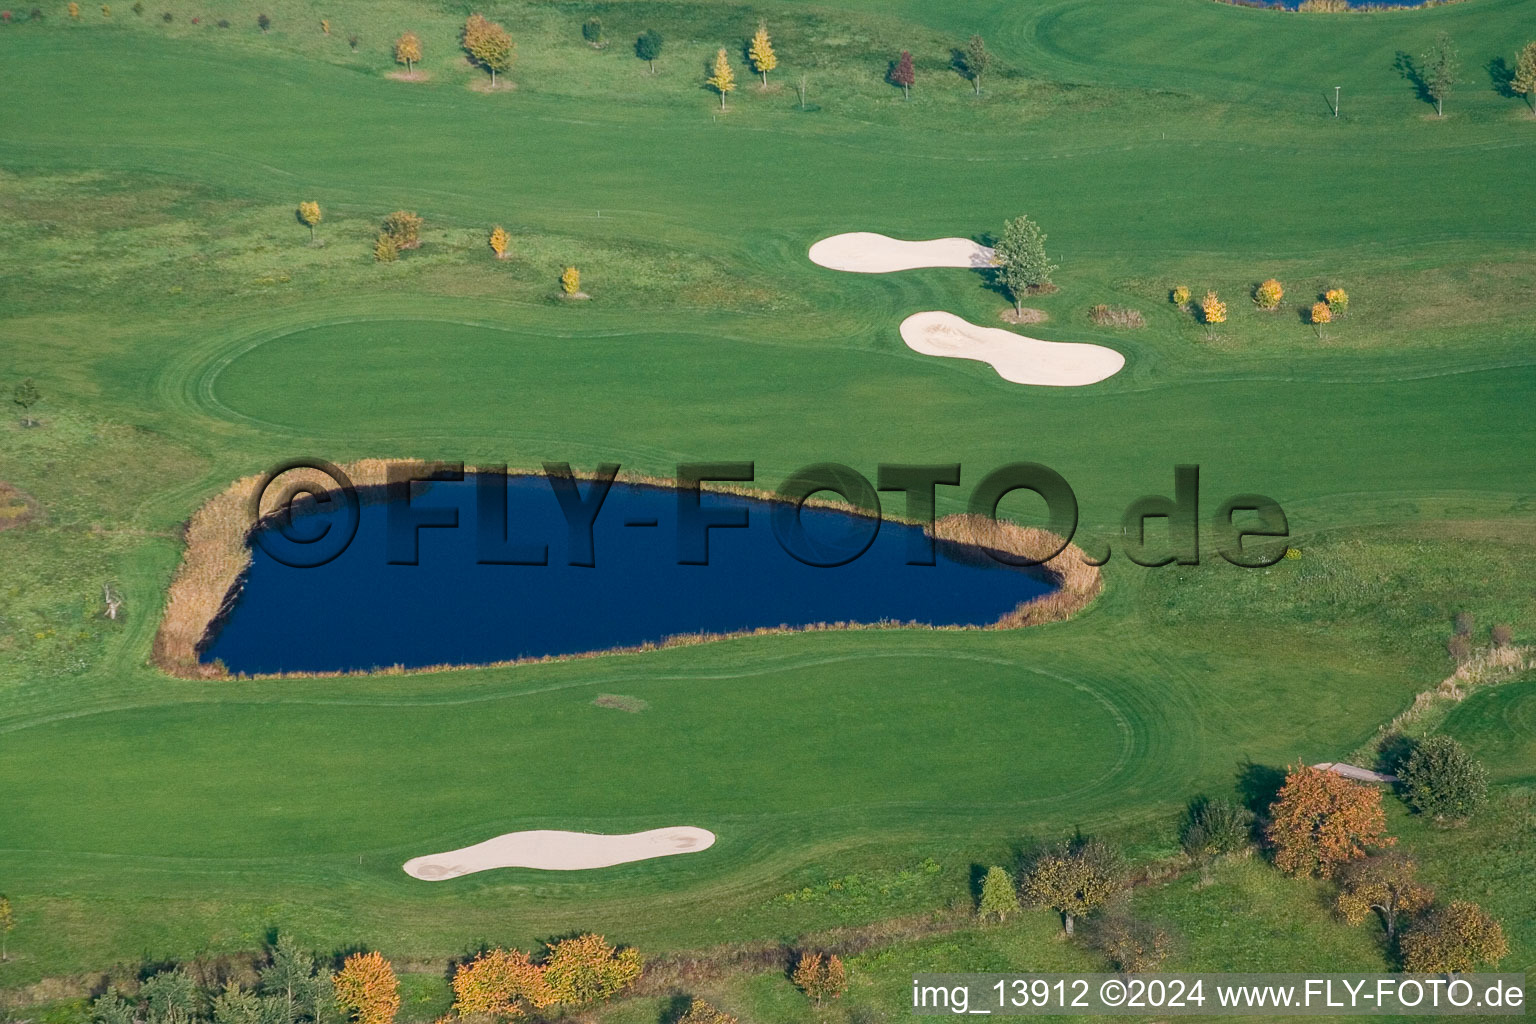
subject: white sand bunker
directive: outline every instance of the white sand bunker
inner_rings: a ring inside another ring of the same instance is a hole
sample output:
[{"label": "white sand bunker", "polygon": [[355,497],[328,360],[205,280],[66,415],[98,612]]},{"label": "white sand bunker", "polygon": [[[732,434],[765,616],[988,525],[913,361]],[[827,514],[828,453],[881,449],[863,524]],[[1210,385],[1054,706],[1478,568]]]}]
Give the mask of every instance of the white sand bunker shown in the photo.
[{"label": "white sand bunker", "polygon": [[444,880],[494,868],[519,867],[546,870],[576,870],[596,868],[680,854],[700,852],[712,846],[716,838],[711,831],[681,825],[630,834],[610,835],[551,830],[533,830],[510,833],[461,849],[414,858],[404,863],[403,870],[415,878],[428,881]]},{"label": "white sand bunker", "polygon": [[994,250],[968,239],[955,237],[918,241],[906,241],[871,232],[855,232],[831,236],[812,244],[808,254],[812,262],[831,269],[859,273],[886,273],[917,268],[948,267],[983,269],[993,266]]},{"label": "white sand bunker", "polygon": [[1022,384],[1052,386],[1081,386],[1099,382],[1119,372],[1126,361],[1121,353],[1101,345],[1042,341],[998,328],[978,326],[947,312],[930,311],[913,314],[900,324],[900,334],[909,348],[926,355],[971,359],[988,363],[1007,381]]}]

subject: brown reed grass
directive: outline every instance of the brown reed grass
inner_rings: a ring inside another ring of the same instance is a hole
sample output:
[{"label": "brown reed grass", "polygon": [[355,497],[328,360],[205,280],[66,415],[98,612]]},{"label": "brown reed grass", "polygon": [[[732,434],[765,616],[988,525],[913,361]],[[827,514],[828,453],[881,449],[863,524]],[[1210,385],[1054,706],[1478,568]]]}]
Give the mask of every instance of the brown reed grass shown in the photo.
[{"label": "brown reed grass", "polygon": [[[300,482],[324,493],[336,493],[332,479],[313,471],[297,470],[283,476],[284,488],[267,488],[259,511],[251,508],[261,476],[244,476],[204,504],[187,523],[185,553],[168,589],[165,611],[152,648],[153,663],[172,676],[190,679],[228,678],[230,674],[220,663],[203,663],[199,656],[221,621],[237,602],[251,558],[250,535],[282,507],[284,499]],[[580,653],[512,659],[474,665],[449,663],[408,669],[398,665],[364,671],[290,672],[239,677],[260,679],[324,678],[435,673],[471,668],[497,668],[639,653],[738,638],[840,630],[920,629],[943,631],[1012,629],[1066,620],[1090,603],[1102,589],[1101,573],[1075,545],[1068,545],[1036,570],[1057,588],[1018,606],[993,623],[983,626],[945,626],[887,620],[866,623],[846,621],[766,627],[719,633],[702,632],[671,635],[660,641]],[[947,557],[991,559],[987,551],[1036,560],[1062,546],[1061,538],[1044,530],[963,513],[940,518],[931,530]],[[341,465],[365,502],[382,501],[391,468],[425,465],[417,460],[367,459]],[[702,490],[773,501],[774,493],[733,483],[707,482]],[[618,482],[675,489],[675,479],[620,472]],[[874,512],[814,496],[805,504],[869,516]],[[542,470],[510,469],[510,476],[542,475]],[[591,479],[594,474],[575,471],[577,478]],[[898,516],[886,516],[893,521],[912,523]]]}]

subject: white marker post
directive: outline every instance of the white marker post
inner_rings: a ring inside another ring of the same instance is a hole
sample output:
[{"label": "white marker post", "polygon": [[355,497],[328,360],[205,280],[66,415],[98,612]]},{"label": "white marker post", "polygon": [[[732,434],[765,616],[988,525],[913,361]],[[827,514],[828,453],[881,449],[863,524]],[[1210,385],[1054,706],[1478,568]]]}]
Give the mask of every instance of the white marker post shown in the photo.
[{"label": "white marker post", "polygon": [[1336,85],[1335,90],[1336,94],[1335,98],[1334,113],[1334,117],[1338,119],[1339,113],[1339,109],[1340,91],[1341,87]]}]

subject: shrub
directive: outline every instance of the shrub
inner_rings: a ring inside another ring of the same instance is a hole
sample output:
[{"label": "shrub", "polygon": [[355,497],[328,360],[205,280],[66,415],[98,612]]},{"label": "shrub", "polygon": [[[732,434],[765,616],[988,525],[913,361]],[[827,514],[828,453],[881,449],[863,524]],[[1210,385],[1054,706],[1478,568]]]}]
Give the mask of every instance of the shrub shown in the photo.
[{"label": "shrub", "polygon": [[1335,316],[1342,317],[1347,314],[1349,299],[1348,292],[1341,288],[1328,289],[1323,297]]},{"label": "shrub", "polygon": [[374,249],[374,257],[377,262],[384,263],[390,263],[399,259],[399,246],[393,237],[386,233],[382,233],[378,236]]},{"label": "shrub", "polygon": [[29,20],[36,21],[43,20],[44,16],[42,10],[38,7],[33,7],[29,13]]},{"label": "shrub", "polygon": [[1176,305],[1181,307],[1189,302],[1191,295],[1190,289],[1186,286],[1181,285],[1173,288],[1170,294],[1171,301]]},{"label": "shrub", "polygon": [[1089,318],[1093,324],[1100,326],[1123,328],[1140,328],[1146,325],[1143,315],[1137,310],[1098,304],[1090,309]]},{"label": "shrub", "polygon": [[594,16],[589,18],[583,23],[581,31],[583,39],[589,44],[595,47],[600,45],[603,40],[603,26],[600,18]]},{"label": "shrub", "polygon": [[1465,635],[1457,634],[1449,638],[1446,645],[1448,655],[1459,663],[1465,661],[1471,656],[1471,640]]},{"label": "shrub", "polygon": [[1455,615],[1453,621],[1455,634],[1470,637],[1474,630],[1475,624],[1475,619],[1471,612],[1461,611]]},{"label": "shrub", "polygon": [[502,226],[498,225],[493,228],[489,236],[489,244],[498,259],[503,259],[507,258],[507,252],[510,239],[509,233]]},{"label": "shrub", "polygon": [[69,17],[75,19],[79,18],[79,5],[75,2],[70,2],[67,6],[67,12]]},{"label": "shrub", "polygon": [[420,232],[425,220],[413,211],[400,210],[388,215],[382,223],[382,232],[394,239],[401,251],[420,248]]},{"label": "shrub", "polygon": [[390,963],[378,952],[356,953],[347,957],[341,970],[332,977],[336,1004],[353,1015],[357,1024],[392,1024],[400,1006],[398,980]]},{"label": "shrub", "polygon": [[993,866],[988,869],[984,879],[977,910],[978,917],[984,920],[990,915],[995,914],[999,922],[1005,921],[1008,914],[1019,910],[1020,906],[1013,878],[1005,868],[998,866]]},{"label": "shrub", "polygon": [[1494,647],[1501,648],[1506,648],[1512,645],[1513,639],[1512,626],[1501,623],[1494,626],[1491,632],[1491,641]]},{"label": "shrub", "polygon": [[1415,973],[1443,973],[1475,970],[1479,965],[1494,966],[1508,953],[1508,944],[1499,923],[1474,903],[1457,901],[1433,911],[1402,938],[1401,947],[1404,970]]},{"label": "shrub", "polygon": [[1277,310],[1284,296],[1284,288],[1278,280],[1272,278],[1266,280],[1256,287],[1254,294],[1254,301],[1261,308],[1268,311]]},{"label": "shrub", "polygon": [[502,1019],[524,1016],[529,1008],[540,1009],[554,1002],[541,968],[533,964],[527,954],[517,950],[494,949],[480,954],[474,960],[461,964],[454,973],[451,984],[454,995],[453,1011],[460,1019],[484,1015]]},{"label": "shrub", "polygon": [[1416,746],[1401,772],[1406,802],[1417,811],[1443,821],[1462,821],[1474,814],[1487,800],[1488,773],[1485,767],[1473,757],[1452,737],[1437,734]]},{"label": "shrub", "polygon": [[174,16],[171,12],[167,11],[162,13],[162,22],[169,24],[174,20]]},{"label": "shrub", "polygon": [[723,1011],[703,999],[693,998],[687,1011],[678,1019],[677,1024],[739,1024],[738,1018]]},{"label": "shrub", "polygon": [[1118,971],[1129,974],[1156,972],[1172,950],[1172,937],[1167,930],[1124,914],[1112,914],[1093,929],[1092,942],[1115,966]]},{"label": "shrub", "polygon": [[1181,837],[1185,851],[1198,860],[1215,856],[1239,853],[1249,848],[1253,841],[1254,814],[1246,808],[1230,801],[1201,799],[1191,806]]},{"label": "shrub", "polygon": [[218,28],[222,29],[226,29],[230,28],[230,22],[226,19],[221,19],[216,23]]},{"label": "shrub", "polygon": [[1297,9],[1301,12],[1328,13],[1343,13],[1349,10],[1348,0],[1302,0]]},{"label": "shrub", "polygon": [[580,292],[581,279],[579,270],[573,266],[569,266],[563,271],[560,281],[563,293],[567,295],[574,295]]},{"label": "shrub", "polygon": [[1215,291],[1208,291],[1201,302],[1201,316],[1203,323],[1207,325],[1209,335],[1214,337],[1214,327],[1227,321],[1227,305],[1221,301]]},{"label": "shrub", "polygon": [[142,16],[145,9],[145,6],[142,0],[136,0],[132,6],[131,9],[135,15]]},{"label": "shrub", "polygon": [[618,949],[608,944],[603,936],[589,933],[574,938],[561,940],[552,945],[544,967],[544,977],[551,1000],[572,1007],[580,1007],[608,999],[632,985],[641,976],[642,958],[638,951],[632,948]]},{"label": "shrub", "polygon": [[267,32],[271,25],[271,18],[265,13],[259,13],[256,19],[258,26],[263,33]]},{"label": "shrub", "polygon": [[837,999],[845,990],[847,984],[846,971],[840,958],[835,955],[824,956],[818,953],[805,952],[801,954],[792,973],[792,982],[819,1006],[825,998]]}]

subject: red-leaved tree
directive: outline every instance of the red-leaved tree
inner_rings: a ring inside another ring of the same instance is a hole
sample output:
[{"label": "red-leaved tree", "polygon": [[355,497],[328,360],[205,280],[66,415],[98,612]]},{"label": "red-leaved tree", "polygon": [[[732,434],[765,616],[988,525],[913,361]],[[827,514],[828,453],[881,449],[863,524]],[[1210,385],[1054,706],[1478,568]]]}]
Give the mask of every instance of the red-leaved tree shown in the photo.
[{"label": "red-leaved tree", "polygon": [[1380,791],[1375,787],[1353,782],[1334,773],[1300,764],[1291,768],[1271,810],[1271,819],[1265,834],[1274,847],[1276,865],[1289,874],[1331,876],[1340,865],[1365,856],[1369,848],[1391,845],[1396,839],[1387,835]]}]

